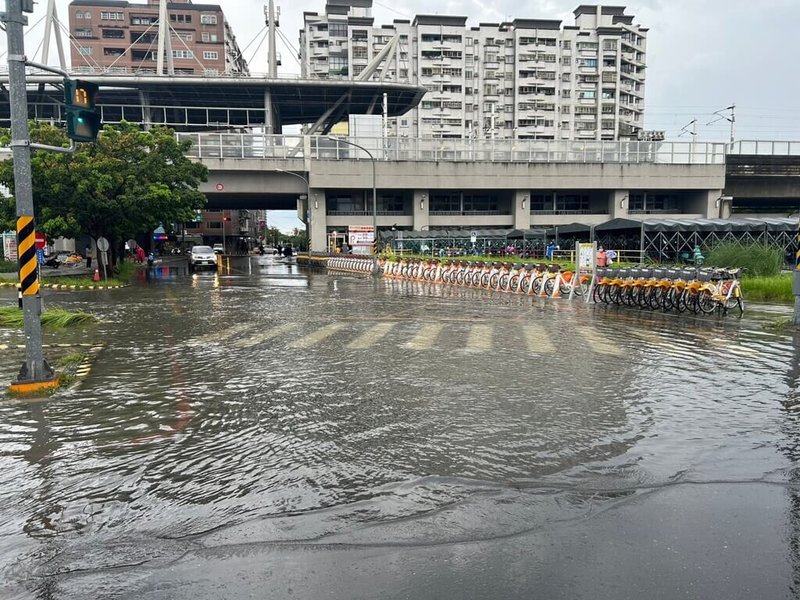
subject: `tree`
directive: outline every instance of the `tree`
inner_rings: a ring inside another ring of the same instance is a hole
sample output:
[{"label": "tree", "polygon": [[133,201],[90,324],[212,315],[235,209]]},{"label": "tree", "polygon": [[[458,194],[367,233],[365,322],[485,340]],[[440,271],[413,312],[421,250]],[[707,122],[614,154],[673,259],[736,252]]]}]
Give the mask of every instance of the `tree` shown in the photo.
[{"label": "tree", "polygon": [[[171,233],[173,224],[193,220],[196,211],[206,204],[206,196],[197,190],[199,183],[207,180],[207,168],[185,157],[191,142],[178,142],[171,129],[161,126],[142,132],[135,124],[123,123],[117,127],[105,126],[96,143],[79,144],[77,151],[71,155],[40,150],[32,153],[33,195],[38,230],[52,237],[76,237],[86,233],[95,240],[102,236],[108,238],[114,250],[125,240],[144,233],[148,235],[161,224]],[[69,146],[64,131],[49,124],[33,122],[30,126],[31,141],[52,145]],[[0,163],[0,183],[14,192],[13,163],[9,160]],[[14,199],[0,199],[0,225],[14,220]],[[8,143],[9,133],[5,131],[0,134],[0,142]]]}]

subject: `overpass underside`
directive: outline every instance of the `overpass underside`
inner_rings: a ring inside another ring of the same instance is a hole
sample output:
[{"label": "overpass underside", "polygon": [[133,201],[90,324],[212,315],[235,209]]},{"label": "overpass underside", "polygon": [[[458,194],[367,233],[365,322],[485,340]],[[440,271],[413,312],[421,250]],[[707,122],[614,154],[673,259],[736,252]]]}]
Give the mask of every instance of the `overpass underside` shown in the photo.
[{"label": "overpass underside", "polygon": [[800,213],[800,155],[735,154],[727,156],[725,194],[731,198],[731,214],[787,215]]}]

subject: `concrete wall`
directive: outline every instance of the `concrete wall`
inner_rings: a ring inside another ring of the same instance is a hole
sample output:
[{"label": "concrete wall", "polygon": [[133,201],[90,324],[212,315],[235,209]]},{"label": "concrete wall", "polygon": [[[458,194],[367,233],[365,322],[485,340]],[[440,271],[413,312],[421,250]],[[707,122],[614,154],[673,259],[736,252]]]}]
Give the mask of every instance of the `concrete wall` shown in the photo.
[{"label": "concrete wall", "polygon": [[[376,163],[377,188],[382,189],[509,189],[513,190],[536,189],[719,189],[724,187],[725,165],[620,164],[528,163],[411,162],[394,161]],[[311,162],[311,180],[315,186],[343,188],[370,188],[372,172],[368,161],[320,161]]]}]

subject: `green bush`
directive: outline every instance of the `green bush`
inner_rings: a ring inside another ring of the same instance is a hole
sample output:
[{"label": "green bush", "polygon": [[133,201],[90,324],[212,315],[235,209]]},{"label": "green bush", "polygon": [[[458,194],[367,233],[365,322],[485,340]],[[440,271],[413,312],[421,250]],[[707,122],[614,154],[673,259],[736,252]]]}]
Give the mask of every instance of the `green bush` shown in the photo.
[{"label": "green bush", "polygon": [[784,249],[780,247],[755,244],[743,245],[732,243],[723,243],[713,247],[709,252],[703,265],[708,266],[746,268],[748,276],[769,276],[776,275],[780,272],[784,258]]}]

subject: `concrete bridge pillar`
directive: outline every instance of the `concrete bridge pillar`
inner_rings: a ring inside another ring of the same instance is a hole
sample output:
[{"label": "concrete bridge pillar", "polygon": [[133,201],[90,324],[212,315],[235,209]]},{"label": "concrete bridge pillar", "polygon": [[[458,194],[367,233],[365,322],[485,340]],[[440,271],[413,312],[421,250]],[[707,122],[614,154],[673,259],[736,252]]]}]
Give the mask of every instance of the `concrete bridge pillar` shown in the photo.
[{"label": "concrete bridge pillar", "polygon": [[513,216],[513,229],[529,229],[531,226],[531,216],[530,209],[531,195],[530,190],[516,190],[512,196],[512,208],[511,212]]},{"label": "concrete bridge pillar", "polygon": [[413,229],[416,231],[426,230],[429,226],[429,210],[430,195],[428,190],[414,190],[412,203],[413,213]]},{"label": "concrete bridge pillar", "polygon": [[609,219],[620,218],[628,218],[628,213],[630,205],[630,198],[628,190],[612,190],[609,194]]},{"label": "concrete bridge pillar", "polygon": [[308,218],[307,226],[309,230],[309,238],[310,250],[313,252],[323,252],[327,251],[327,229],[326,206],[326,198],[324,189],[318,188],[310,188],[309,193],[307,214]]},{"label": "concrete bridge pillar", "polygon": [[713,189],[711,190],[704,190],[699,193],[700,197],[700,203],[699,212],[703,213],[705,218],[730,218],[730,213],[729,207],[727,216],[722,216],[725,214],[727,202],[725,202],[721,189]]}]

